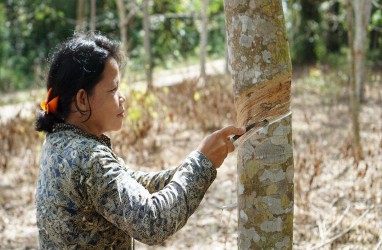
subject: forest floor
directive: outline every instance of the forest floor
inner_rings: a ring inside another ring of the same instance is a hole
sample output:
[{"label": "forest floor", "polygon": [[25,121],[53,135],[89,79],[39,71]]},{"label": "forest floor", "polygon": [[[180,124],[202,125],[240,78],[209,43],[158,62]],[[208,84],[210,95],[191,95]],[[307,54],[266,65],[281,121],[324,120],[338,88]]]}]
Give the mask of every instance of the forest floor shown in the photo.
[{"label": "forest floor", "polygon": [[[292,85],[293,138],[295,166],[294,249],[382,249],[382,81],[380,72],[366,88],[366,100],[361,109],[360,122],[364,159],[356,165],[352,157],[351,124],[349,89],[340,72],[330,72],[325,66],[296,71]],[[205,86],[199,86],[193,79],[177,85],[157,88],[154,94],[144,97],[138,92],[130,92],[127,105],[133,110],[130,114],[139,120],[126,122],[122,131],[111,134],[115,151],[134,169],[152,171],[165,169],[178,164],[196,147],[203,137],[223,126],[236,123],[231,84],[226,84],[223,77],[210,77]],[[0,126],[0,249],[37,249],[37,232],[34,203],[34,195],[43,135],[33,132],[33,117],[17,115]],[[236,173],[236,155],[232,152],[218,171],[217,178],[208,191],[200,206],[181,230],[167,240],[162,246],[150,247],[136,241],[136,249],[237,249],[237,209],[233,206],[229,209],[222,209],[223,206],[236,203],[237,178]]]}]

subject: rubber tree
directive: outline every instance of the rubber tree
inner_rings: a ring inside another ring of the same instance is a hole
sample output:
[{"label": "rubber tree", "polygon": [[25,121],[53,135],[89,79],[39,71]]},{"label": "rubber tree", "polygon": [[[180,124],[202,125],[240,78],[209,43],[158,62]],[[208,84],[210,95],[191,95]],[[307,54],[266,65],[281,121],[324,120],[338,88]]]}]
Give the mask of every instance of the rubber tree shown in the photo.
[{"label": "rubber tree", "polygon": [[83,31],[85,28],[86,24],[84,18],[85,20],[85,4],[86,4],[85,0],[79,0],[77,1],[76,18],[76,31]]},{"label": "rubber tree", "polygon": [[96,0],[91,0],[90,17],[90,31],[94,32],[96,29]]},{"label": "rubber tree", "polygon": [[238,126],[244,126],[259,122],[260,125],[248,132],[239,139],[237,168],[238,172],[238,249],[292,249],[293,239],[293,174],[294,176],[290,103],[291,85],[291,66],[290,55],[281,0],[224,0],[227,31],[227,43],[230,69],[234,84],[234,94]]},{"label": "rubber tree", "polygon": [[145,58],[146,58],[145,63],[145,70],[146,74],[147,88],[148,90],[152,90],[153,86],[153,75],[151,53],[150,29],[150,22],[149,5],[149,1],[151,0],[143,0],[143,7],[142,5],[143,11],[143,18],[144,34],[144,38]]},{"label": "rubber tree", "polygon": [[367,42],[367,36],[368,30],[367,28],[369,23],[371,12],[372,0],[365,0],[361,1],[357,0],[353,0],[352,2],[354,13],[355,32],[354,41],[355,62],[355,66],[356,78],[355,76],[356,84],[356,95],[359,102],[364,101],[364,93],[365,71],[365,54]]},{"label": "rubber tree", "polygon": [[125,5],[124,0],[116,0],[118,13],[119,27],[122,51],[125,53],[127,53],[127,46],[128,48],[127,41],[127,27],[125,21],[126,20]]},{"label": "rubber tree", "polygon": [[208,33],[208,4],[209,0],[202,0],[201,16],[201,20],[200,41],[200,76],[204,84],[206,81],[206,64]]},{"label": "rubber tree", "polygon": [[367,35],[367,27],[371,9],[371,0],[366,0],[360,4],[356,1],[348,0],[347,3],[348,39],[350,51],[350,69],[351,93],[352,118],[353,150],[354,160],[357,165],[363,157],[362,146],[360,134],[360,125],[359,121],[360,103],[363,98],[365,75],[365,47]]}]

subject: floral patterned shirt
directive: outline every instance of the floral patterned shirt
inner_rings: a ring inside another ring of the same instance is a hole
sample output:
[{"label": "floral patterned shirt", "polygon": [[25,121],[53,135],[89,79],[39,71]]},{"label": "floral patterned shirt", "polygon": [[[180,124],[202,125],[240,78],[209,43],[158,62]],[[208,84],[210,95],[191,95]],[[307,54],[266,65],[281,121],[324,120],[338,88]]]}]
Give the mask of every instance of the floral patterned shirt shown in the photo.
[{"label": "floral patterned shirt", "polygon": [[182,227],[200,203],[205,193],[216,176],[216,170],[212,164],[204,155],[197,151],[192,152],[181,165],[176,168],[155,173],[147,173],[131,170],[124,163],[122,159],[117,157],[111,147],[109,138],[105,136],[99,138],[86,133],[80,129],[71,125],[61,123],[54,126],[53,132],[47,134],[42,151],[40,170],[36,194],[37,222],[39,230],[39,244],[41,249],[132,249],[133,238],[147,244],[154,245],[162,242]]}]

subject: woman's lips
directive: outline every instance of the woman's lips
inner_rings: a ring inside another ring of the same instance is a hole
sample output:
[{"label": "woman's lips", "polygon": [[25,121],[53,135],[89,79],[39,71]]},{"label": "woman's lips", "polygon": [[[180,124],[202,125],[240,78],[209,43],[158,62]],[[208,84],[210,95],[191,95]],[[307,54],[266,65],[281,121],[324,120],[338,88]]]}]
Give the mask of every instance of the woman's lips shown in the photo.
[{"label": "woman's lips", "polygon": [[120,117],[125,117],[125,112],[123,111],[117,115]]}]

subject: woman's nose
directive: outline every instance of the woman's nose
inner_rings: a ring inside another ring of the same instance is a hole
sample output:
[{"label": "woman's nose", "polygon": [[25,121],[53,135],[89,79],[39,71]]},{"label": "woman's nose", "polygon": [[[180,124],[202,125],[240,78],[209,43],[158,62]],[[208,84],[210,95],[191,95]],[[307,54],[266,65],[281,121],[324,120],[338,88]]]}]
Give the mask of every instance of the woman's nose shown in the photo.
[{"label": "woman's nose", "polygon": [[120,94],[119,99],[121,103],[122,103],[126,101],[126,97],[121,93]]}]

